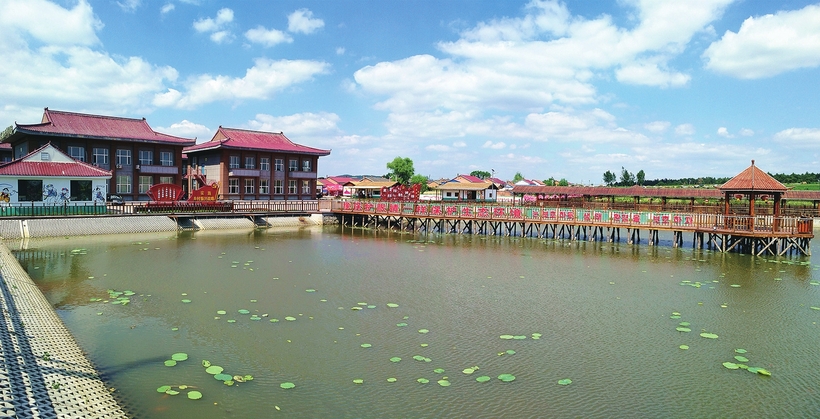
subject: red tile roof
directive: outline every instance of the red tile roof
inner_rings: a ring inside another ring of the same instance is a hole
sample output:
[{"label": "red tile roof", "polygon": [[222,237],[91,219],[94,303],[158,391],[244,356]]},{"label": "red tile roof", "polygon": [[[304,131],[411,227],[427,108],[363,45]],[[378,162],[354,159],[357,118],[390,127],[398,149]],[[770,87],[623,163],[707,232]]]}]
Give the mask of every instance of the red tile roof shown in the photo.
[{"label": "red tile roof", "polygon": [[326,156],[330,154],[330,150],[325,150],[301,145],[294,143],[282,133],[276,133],[229,128],[224,128],[220,126],[213,139],[207,142],[184,148],[185,153],[223,148],[230,149],[239,149],[265,151],[315,155],[320,156]]},{"label": "red tile roof", "polygon": [[32,134],[86,138],[97,138],[113,140],[122,140],[170,144],[186,146],[195,144],[195,139],[183,138],[155,132],[148,124],[144,118],[139,119],[105,116],[76,113],[51,110],[45,108],[41,124],[15,124],[15,131],[25,133]]},{"label": "red tile roof", "polygon": [[[41,177],[66,177],[87,178],[91,177],[108,178],[112,176],[112,172],[73,159],[49,143],[33,151],[21,159],[16,160],[0,165],[0,176]],[[66,158],[61,161],[53,159],[49,161],[42,161],[37,159],[42,151],[46,149],[51,153],[58,153]]]},{"label": "red tile roof", "polygon": [[751,166],[719,187],[720,190],[725,192],[742,191],[781,192],[785,192],[788,188],[778,181],[754,165],[753,159]]},{"label": "red tile roof", "polygon": [[485,180],[482,179],[475,176],[469,175],[458,175],[457,178],[459,178],[463,179],[468,182],[473,183],[485,183]]}]

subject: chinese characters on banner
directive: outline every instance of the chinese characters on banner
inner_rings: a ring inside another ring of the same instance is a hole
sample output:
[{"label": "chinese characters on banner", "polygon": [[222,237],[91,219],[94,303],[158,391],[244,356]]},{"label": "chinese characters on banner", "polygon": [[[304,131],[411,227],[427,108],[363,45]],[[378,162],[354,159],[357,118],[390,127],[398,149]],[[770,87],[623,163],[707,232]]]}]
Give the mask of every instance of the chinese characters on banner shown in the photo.
[{"label": "chinese characters on banner", "polygon": [[380,200],[385,201],[414,202],[419,200],[421,185],[419,184],[415,184],[411,186],[401,185],[395,185],[391,187],[382,187],[381,189]]}]

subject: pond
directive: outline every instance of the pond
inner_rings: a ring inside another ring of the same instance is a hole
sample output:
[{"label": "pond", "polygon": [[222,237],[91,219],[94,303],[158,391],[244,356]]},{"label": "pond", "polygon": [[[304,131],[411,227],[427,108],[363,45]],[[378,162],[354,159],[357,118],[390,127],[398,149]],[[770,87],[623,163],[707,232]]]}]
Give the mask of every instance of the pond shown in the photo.
[{"label": "pond", "polygon": [[84,237],[7,243],[93,361],[128,414],[141,418],[290,417],[378,418],[389,417],[722,417],[812,417],[820,410],[819,377],[820,270],[809,258],[765,258],[670,246],[668,239],[658,246],[461,235],[418,235],[325,226],[312,228]]}]

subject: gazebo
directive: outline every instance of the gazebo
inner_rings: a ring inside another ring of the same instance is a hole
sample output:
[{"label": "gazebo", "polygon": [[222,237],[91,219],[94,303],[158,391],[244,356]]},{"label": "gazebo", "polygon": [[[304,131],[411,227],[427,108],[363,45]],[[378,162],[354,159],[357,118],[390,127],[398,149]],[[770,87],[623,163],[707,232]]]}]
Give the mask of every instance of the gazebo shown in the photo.
[{"label": "gazebo", "polygon": [[719,187],[719,189],[724,195],[724,215],[730,215],[730,200],[733,194],[740,194],[748,196],[749,200],[749,217],[755,217],[755,201],[756,197],[766,195],[772,195],[774,204],[773,216],[778,218],[781,214],[781,200],[783,195],[788,189],[788,188],[768,174],[755,166],[755,161],[751,160],[751,166],[746,169]]}]

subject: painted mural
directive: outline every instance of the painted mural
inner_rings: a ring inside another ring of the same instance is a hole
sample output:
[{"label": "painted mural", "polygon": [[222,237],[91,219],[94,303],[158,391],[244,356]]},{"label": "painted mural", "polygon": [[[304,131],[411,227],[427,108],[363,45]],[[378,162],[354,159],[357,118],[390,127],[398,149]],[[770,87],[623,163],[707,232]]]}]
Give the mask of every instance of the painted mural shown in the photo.
[{"label": "painted mural", "polygon": [[107,179],[77,179],[61,178],[29,179],[21,179],[9,177],[0,177],[0,204],[31,203],[48,206],[75,204],[106,204]]}]

